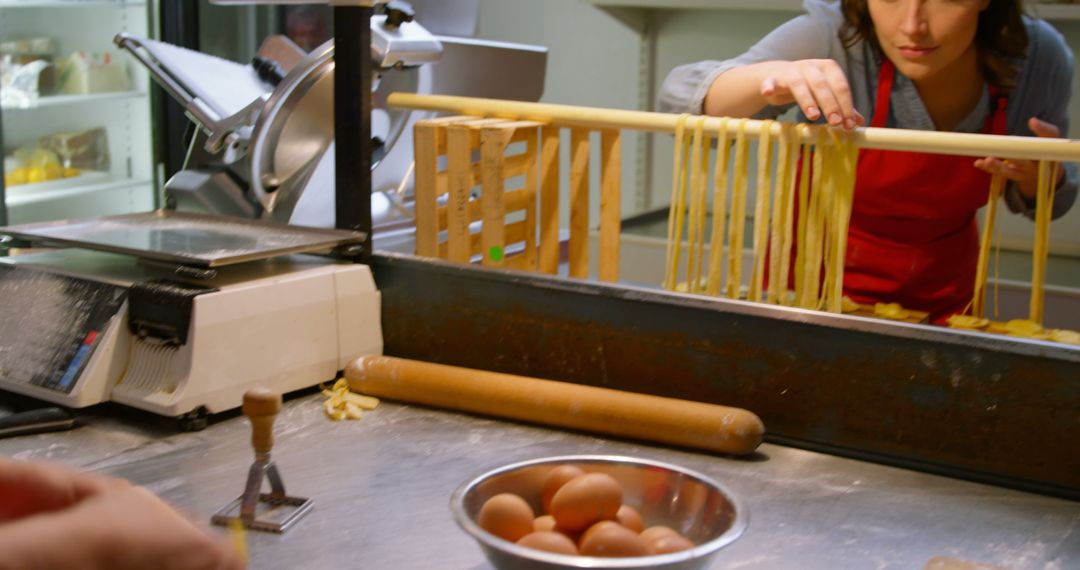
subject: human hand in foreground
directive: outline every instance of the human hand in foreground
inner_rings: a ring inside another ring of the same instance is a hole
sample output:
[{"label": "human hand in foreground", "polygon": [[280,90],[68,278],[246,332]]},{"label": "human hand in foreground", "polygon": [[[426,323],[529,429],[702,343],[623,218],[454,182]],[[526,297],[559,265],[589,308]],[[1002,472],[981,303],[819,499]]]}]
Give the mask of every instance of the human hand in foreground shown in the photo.
[{"label": "human hand in foreground", "polygon": [[[1036,197],[1038,181],[1038,162],[1031,160],[1005,160],[993,157],[988,157],[975,160],[974,166],[991,174],[1001,174],[1008,180],[1014,181],[1022,195],[1029,200]],[[1060,130],[1057,126],[1034,117],[1028,120],[1029,129],[1038,137],[1045,138],[1061,138]],[[1065,174],[1063,168],[1059,168],[1057,177],[1054,182],[1055,187]]]},{"label": "human hand in foreground", "polygon": [[125,481],[79,472],[64,466],[41,462],[16,461],[0,456],[0,524],[31,515],[69,508],[87,498],[111,488],[130,485]]},{"label": "human hand in foreground", "polygon": [[0,505],[4,505],[5,518],[0,521],[0,569],[30,568],[46,570],[66,568],[123,570],[134,569],[192,569],[239,570],[246,566],[242,556],[226,541],[211,534],[209,529],[186,518],[148,490],[122,480],[78,472],[59,466],[0,459]]},{"label": "human hand in foreground", "polygon": [[770,105],[785,105],[793,102],[797,104],[809,120],[814,121],[823,116],[830,126],[852,129],[865,123],[865,118],[854,109],[850,87],[843,71],[836,61],[829,59],[811,59],[813,60],[779,61],[771,64],[761,83],[760,93]]}]

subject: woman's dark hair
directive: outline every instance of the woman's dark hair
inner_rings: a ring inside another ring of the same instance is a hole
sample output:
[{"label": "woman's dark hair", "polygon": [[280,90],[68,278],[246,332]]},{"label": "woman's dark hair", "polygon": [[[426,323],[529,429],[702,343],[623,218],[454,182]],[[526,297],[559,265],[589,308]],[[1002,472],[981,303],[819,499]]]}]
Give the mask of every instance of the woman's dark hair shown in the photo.
[{"label": "woman's dark hair", "polygon": [[[1026,27],[1022,19],[1022,0],[989,0],[987,8],[980,13],[975,39],[981,71],[991,84],[1006,90],[1015,86],[1019,68],[1019,61],[1025,58],[1028,42]],[[839,32],[840,39],[845,47],[850,47],[862,40],[871,45],[879,58],[883,56],[868,9],[868,0],[841,0],[841,8],[844,20]]]}]

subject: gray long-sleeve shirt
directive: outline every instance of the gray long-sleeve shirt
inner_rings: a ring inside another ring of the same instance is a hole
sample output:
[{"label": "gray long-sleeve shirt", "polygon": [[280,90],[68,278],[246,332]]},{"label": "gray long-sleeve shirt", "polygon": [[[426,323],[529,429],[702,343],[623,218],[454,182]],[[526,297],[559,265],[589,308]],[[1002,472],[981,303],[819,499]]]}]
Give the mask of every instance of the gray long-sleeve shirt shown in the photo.
[{"label": "gray long-sleeve shirt", "polygon": [[[879,66],[871,46],[862,41],[847,49],[837,35],[843,20],[837,1],[804,0],[805,13],[781,25],[740,56],[724,61],[708,60],[676,67],[664,80],[659,97],[659,110],[663,112],[701,114],[706,93],[715,79],[729,69],[773,60],[833,59],[842,67],[849,81],[856,110],[869,120],[873,114]],[[1017,86],[1011,93],[1006,111],[1008,135],[1034,136],[1027,125],[1029,118],[1036,117],[1059,127],[1064,134],[1068,131],[1068,110],[1074,66],[1073,55],[1062,36],[1046,22],[1025,17],[1029,41],[1027,56],[1022,64]],[[911,80],[896,72],[886,127],[925,130],[934,130],[934,124]],[[1077,194],[1077,164],[1067,164],[1066,179],[1057,189],[1052,217],[1060,217],[1073,205]],[[992,109],[988,90],[984,90],[983,96],[973,110],[955,130],[959,132],[979,133]],[[1034,202],[1026,200],[1012,183],[1004,194],[1010,210],[1034,217]],[[754,118],[776,118],[793,105],[781,107],[768,106],[756,114]],[[799,121],[806,121],[806,117],[799,112]]]}]

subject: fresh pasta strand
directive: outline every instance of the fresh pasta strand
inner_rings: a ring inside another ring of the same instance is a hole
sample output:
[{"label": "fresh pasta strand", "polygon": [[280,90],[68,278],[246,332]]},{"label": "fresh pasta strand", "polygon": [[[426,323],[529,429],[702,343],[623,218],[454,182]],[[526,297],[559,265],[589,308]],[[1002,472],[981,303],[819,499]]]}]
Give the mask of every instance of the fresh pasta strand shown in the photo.
[{"label": "fresh pasta strand", "polygon": [[1036,198],[1036,212],[1035,245],[1033,251],[1033,271],[1031,285],[1031,292],[1029,320],[1041,325],[1044,317],[1045,283],[1046,264],[1048,255],[1048,245],[1054,190],[1056,179],[1056,166],[1049,161],[1039,161],[1038,172],[1038,180]]},{"label": "fresh pasta strand", "polygon": [[985,307],[986,287],[991,243],[995,228],[997,215],[997,206],[1003,190],[1005,181],[1004,176],[998,173],[992,176],[983,231],[981,238],[979,255],[977,265],[973,297],[971,305],[971,314],[976,317],[984,317]]},{"label": "fresh pasta strand", "polygon": [[708,155],[705,145],[704,127],[705,117],[699,115],[695,123],[691,149],[689,168],[690,181],[689,192],[689,205],[687,215],[687,292],[693,293],[699,290],[698,278],[700,270],[700,241],[704,234],[703,216],[704,212],[704,183],[708,173],[702,169],[702,157],[707,163]]},{"label": "fresh pasta strand", "polygon": [[767,237],[769,233],[769,212],[770,194],[772,186],[772,150],[771,126],[774,121],[764,121],[758,140],[756,193],[755,198],[753,248],[753,260],[749,288],[748,300],[758,302],[762,301],[762,291],[764,275],[765,252],[767,251]]},{"label": "fresh pasta strand", "polygon": [[833,254],[829,283],[828,310],[835,313],[842,313],[843,286],[849,223],[853,204],[855,175],[855,170],[857,159],[857,148],[850,133],[839,133],[834,129],[830,129],[833,139],[835,156],[833,161],[835,170],[831,177],[833,185],[834,206],[831,218]]},{"label": "fresh pasta strand", "polygon": [[792,233],[791,224],[794,175],[794,164],[799,146],[795,140],[795,126],[788,123],[782,123],[778,150],[777,182],[773,206],[773,221],[770,234],[769,270],[768,275],[769,285],[766,302],[786,304],[786,295],[788,271],[785,265],[790,263],[790,250]]},{"label": "fresh pasta strand", "polygon": [[669,290],[675,290],[677,283],[677,269],[682,237],[682,210],[685,197],[685,168],[686,156],[685,127],[690,115],[684,114],[678,117],[675,130],[672,193],[669,210],[667,253],[667,264],[665,274],[664,287]]},{"label": "fresh pasta strand", "polygon": [[815,137],[815,147],[812,156],[812,172],[810,179],[805,235],[800,237],[801,247],[806,247],[806,255],[804,259],[804,288],[800,306],[806,308],[818,308],[824,233],[822,209],[821,204],[824,191],[822,184],[824,166],[823,162],[824,134],[821,127],[814,127]]},{"label": "fresh pasta strand", "polygon": [[796,166],[802,147],[795,135],[791,139],[788,179],[785,184],[787,191],[784,207],[784,219],[782,231],[781,260],[780,259],[778,283],[782,294],[780,302],[785,305],[791,305],[794,300],[790,295],[789,287],[792,264],[791,258],[795,233],[794,211],[796,195],[797,173]]},{"label": "fresh pasta strand", "polygon": [[730,229],[728,243],[728,267],[726,283],[726,290],[728,298],[738,298],[740,292],[742,253],[744,237],[747,180],[746,176],[748,168],[748,142],[745,131],[747,119],[740,119],[737,128],[735,146],[735,162],[731,213],[729,225]]},{"label": "fresh pasta strand", "polygon": [[722,118],[718,140],[714,182],[712,228],[708,278],[706,291],[708,295],[720,295],[720,277],[723,252],[725,247],[725,230],[728,181],[728,165],[730,158],[731,142],[728,136],[728,118]]},{"label": "fresh pasta strand", "polygon": [[[795,274],[795,306],[805,307],[803,300],[806,293],[806,271],[808,250],[806,241],[807,235],[807,221],[809,217],[809,201],[810,175],[806,170],[812,159],[812,147],[808,144],[800,144],[800,163],[802,167],[799,177],[797,195],[799,216],[795,230],[798,242],[796,251]],[[800,134],[800,141],[805,133],[810,127],[805,124],[800,124],[799,129],[804,132]]]},{"label": "fresh pasta strand", "polygon": [[[699,229],[696,245],[695,270],[692,282],[693,286],[691,290],[696,293],[704,293],[706,286],[702,280],[705,267],[705,253],[706,227],[708,204],[708,197],[709,163],[712,145],[712,137],[705,132],[702,142],[702,151],[699,165],[700,173],[698,191],[698,217],[697,224]],[[705,119],[703,116],[702,125],[704,126]]]}]

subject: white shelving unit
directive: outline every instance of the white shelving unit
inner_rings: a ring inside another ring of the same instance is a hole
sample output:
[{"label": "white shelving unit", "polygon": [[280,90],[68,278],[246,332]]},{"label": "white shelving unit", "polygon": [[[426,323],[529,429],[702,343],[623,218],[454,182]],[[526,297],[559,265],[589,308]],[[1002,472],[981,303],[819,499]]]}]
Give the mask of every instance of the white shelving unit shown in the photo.
[{"label": "white shelving unit", "polygon": [[56,57],[69,57],[73,52],[108,53],[128,68],[131,90],[104,93],[47,95],[20,104],[3,106],[2,138],[4,155],[9,156],[17,148],[34,146],[40,138],[51,134],[105,128],[109,158],[107,171],[82,171],[76,176],[43,182],[5,186],[4,193],[9,225],[59,219],[118,214],[152,210],[156,205],[151,105],[149,94],[149,78],[144,70],[115,48],[111,39],[120,31],[150,37],[150,19],[155,3],[142,0],[0,0],[0,41],[40,37],[52,37],[57,46]]}]

